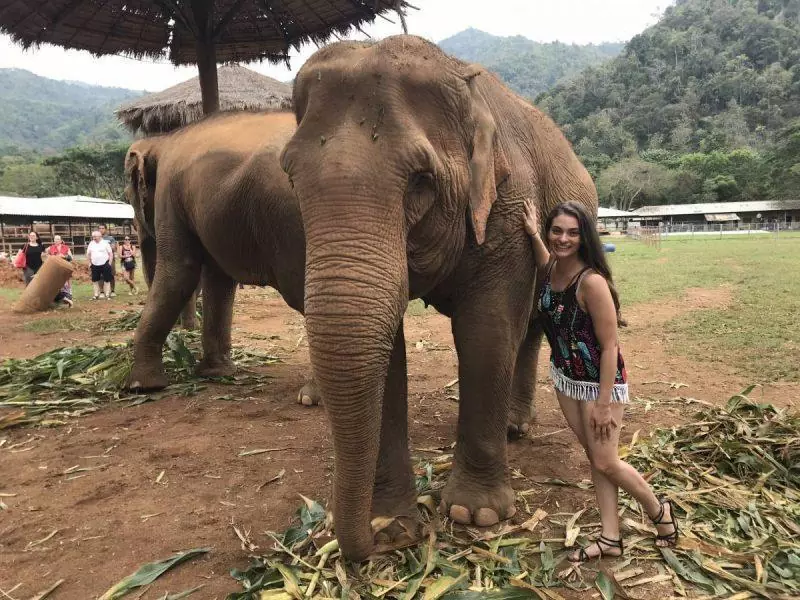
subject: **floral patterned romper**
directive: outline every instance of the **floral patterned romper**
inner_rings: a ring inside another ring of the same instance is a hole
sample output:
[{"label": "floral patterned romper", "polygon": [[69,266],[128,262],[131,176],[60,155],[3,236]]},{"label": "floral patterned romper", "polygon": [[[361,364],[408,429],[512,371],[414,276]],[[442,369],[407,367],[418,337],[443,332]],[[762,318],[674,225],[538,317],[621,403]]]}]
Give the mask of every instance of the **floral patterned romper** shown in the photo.
[{"label": "floral patterned romper", "polygon": [[[581,401],[593,401],[598,399],[600,387],[600,345],[595,334],[591,316],[581,308],[577,299],[577,291],[583,276],[590,270],[588,266],[578,273],[563,291],[553,291],[551,285],[551,274],[555,261],[548,268],[544,284],[538,298],[537,303],[544,331],[552,350],[550,373],[556,390],[569,397]],[[612,391],[612,402],[625,403],[629,402],[626,368],[620,351],[617,360],[617,370]]]}]

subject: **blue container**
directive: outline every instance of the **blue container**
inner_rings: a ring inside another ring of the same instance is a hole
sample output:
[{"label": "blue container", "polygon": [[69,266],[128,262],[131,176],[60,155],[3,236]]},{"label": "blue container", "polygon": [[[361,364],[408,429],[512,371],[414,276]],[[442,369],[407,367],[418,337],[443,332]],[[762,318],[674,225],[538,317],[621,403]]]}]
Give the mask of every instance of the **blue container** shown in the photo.
[{"label": "blue container", "polygon": [[604,251],[608,253],[611,253],[615,252],[616,248],[614,244],[608,243],[604,243],[603,246]]}]

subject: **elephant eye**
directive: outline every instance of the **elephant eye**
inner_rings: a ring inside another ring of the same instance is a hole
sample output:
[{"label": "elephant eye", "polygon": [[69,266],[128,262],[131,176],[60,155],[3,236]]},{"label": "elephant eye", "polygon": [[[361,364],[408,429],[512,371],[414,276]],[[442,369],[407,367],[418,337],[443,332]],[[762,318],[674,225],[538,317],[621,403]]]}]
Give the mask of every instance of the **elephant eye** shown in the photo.
[{"label": "elephant eye", "polygon": [[419,171],[412,174],[409,178],[409,191],[415,191],[433,187],[435,182],[434,175],[429,171]]}]

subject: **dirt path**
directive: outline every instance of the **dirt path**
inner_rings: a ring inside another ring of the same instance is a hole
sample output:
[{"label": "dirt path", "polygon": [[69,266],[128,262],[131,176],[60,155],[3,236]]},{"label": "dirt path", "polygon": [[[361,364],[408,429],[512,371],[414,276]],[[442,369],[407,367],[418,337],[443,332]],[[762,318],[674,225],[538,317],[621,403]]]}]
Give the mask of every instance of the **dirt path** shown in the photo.
[{"label": "dirt path", "polygon": [[[55,429],[17,429],[0,433],[0,491],[14,496],[2,498],[9,509],[0,512],[0,588],[15,598],[29,598],[62,577],[65,581],[51,598],[83,600],[94,598],[142,564],[169,556],[175,551],[204,546],[212,547],[210,554],[182,566],[157,581],[142,598],[153,599],[203,584],[204,588],[192,597],[220,600],[237,588],[227,571],[248,564],[231,524],[250,531],[253,540],[263,547],[270,544],[264,530],[282,530],[289,524],[303,494],[324,501],[328,498],[332,471],[332,447],[323,409],[297,406],[294,397],[308,375],[308,356],[301,318],[270,291],[251,289],[238,293],[234,343],[260,348],[282,357],[283,362],[262,369],[273,377],[233,402],[219,397],[242,391],[214,384],[192,398],[173,397],[135,407],[106,409]],[[719,306],[730,300],[729,289],[692,290],[684,301],[637,306],[625,312],[631,325],[621,334],[634,399],[622,437],[627,442],[634,432],[687,419],[670,399],[682,394],[721,403],[747,384],[716,368],[712,371],[671,352],[661,326],[670,318],[702,306]],[[541,484],[546,477],[576,482],[588,476],[588,468],[555,403],[543,363],[539,372],[540,388],[537,420],[528,438],[509,445],[509,461],[516,474],[514,483],[531,509],[543,506],[557,520],[591,503],[591,495],[583,490]],[[447,318],[429,312],[406,319],[409,371],[411,448],[443,447],[454,441],[457,405],[446,385],[456,377],[457,363]],[[63,344],[100,343],[106,338],[88,331],[45,334],[27,333],[17,316],[0,312],[0,358],[31,356]],[[86,303],[75,308],[75,317],[87,323],[104,318],[120,304]],[[785,386],[768,386],[755,395],[779,404],[787,395]],[[560,537],[564,529],[552,524],[541,531],[545,537]],[[655,599],[672,588],[653,586],[647,594]],[[240,453],[254,448],[270,451],[240,457]],[[515,520],[526,519],[524,502]],[[281,472],[281,479],[262,486]],[[676,381],[689,387],[670,388]],[[124,340],[130,333],[111,336]]]}]

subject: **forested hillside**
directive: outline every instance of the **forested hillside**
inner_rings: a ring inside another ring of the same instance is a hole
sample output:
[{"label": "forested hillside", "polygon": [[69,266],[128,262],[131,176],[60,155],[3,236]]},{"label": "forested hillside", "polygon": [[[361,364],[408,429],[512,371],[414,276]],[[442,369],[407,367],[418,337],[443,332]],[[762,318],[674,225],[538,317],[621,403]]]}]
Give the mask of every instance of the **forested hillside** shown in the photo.
[{"label": "forested hillside", "polygon": [[632,39],[618,58],[589,69],[539,96],[535,102],[561,125],[596,179],[603,200],[626,208],[630,205],[798,196],[800,190],[800,0],[677,0],[657,24]]},{"label": "forested hillside", "polygon": [[21,69],[0,69],[0,154],[8,154],[12,147],[25,150],[36,150],[46,153],[89,142],[100,143],[130,139],[128,135],[118,124],[112,112],[122,101],[139,95],[134,91],[58,81],[42,77]]},{"label": "forested hillside", "polygon": [[499,37],[471,28],[439,42],[439,46],[445,51],[465,61],[479,63],[495,73],[514,90],[526,97],[533,98],[552,87],[561,79],[578,73],[586,67],[599,64],[618,55],[624,44],[612,43],[596,45],[571,45],[558,42],[548,43],[535,42],[522,36]]}]

